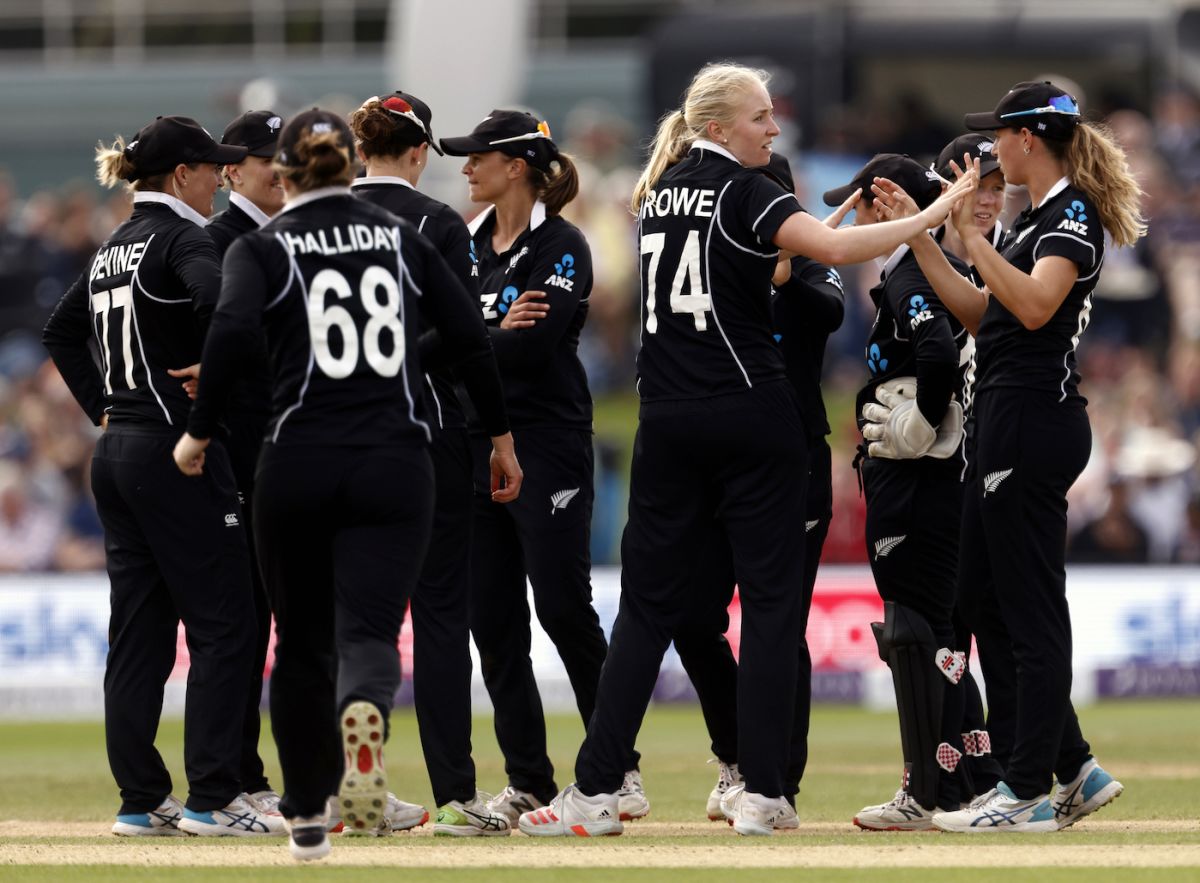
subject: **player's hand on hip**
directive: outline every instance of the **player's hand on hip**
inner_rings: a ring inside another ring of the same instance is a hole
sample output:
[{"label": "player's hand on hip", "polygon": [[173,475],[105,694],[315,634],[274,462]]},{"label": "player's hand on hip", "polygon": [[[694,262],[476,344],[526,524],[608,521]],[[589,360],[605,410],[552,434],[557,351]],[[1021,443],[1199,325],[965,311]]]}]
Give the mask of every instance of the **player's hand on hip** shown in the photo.
[{"label": "player's hand on hip", "polygon": [[524,292],[511,304],[500,325],[504,329],[516,329],[533,327],[537,320],[544,318],[550,309],[550,305],[543,300],[547,297],[545,290],[530,290]]},{"label": "player's hand on hip", "polygon": [[168,369],[167,373],[172,377],[179,378],[186,378],[182,386],[189,398],[193,400],[196,398],[201,365],[197,363],[180,369]]},{"label": "player's hand on hip", "polygon": [[186,432],[179,440],[174,449],[173,455],[177,466],[187,476],[198,476],[202,474],[205,458],[205,451],[211,439],[197,439]]},{"label": "player's hand on hip", "polygon": [[517,499],[523,479],[523,473],[516,456],[513,438],[511,432],[503,435],[492,437],[493,449],[490,458],[491,486],[491,497],[494,502],[507,503]]}]

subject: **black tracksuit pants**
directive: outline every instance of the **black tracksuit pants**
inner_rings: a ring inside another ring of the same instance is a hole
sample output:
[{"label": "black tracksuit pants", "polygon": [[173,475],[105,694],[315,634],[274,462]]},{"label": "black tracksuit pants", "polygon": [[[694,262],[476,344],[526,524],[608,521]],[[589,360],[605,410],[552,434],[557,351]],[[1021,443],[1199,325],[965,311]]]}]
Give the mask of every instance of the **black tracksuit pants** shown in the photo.
[{"label": "black tracksuit pants", "polygon": [[425,759],[436,805],[441,806],[453,800],[468,802],[476,795],[476,773],[471,751],[472,718],[469,613],[469,549],[471,544],[472,472],[470,443],[465,429],[441,430],[430,449],[436,489],[432,536],[419,581],[411,602],[414,647],[413,664],[414,705]]},{"label": "black tracksuit pants", "polygon": [[512,433],[525,477],[519,499],[509,504],[496,504],[489,499],[487,466],[491,443],[484,437],[473,438],[475,488],[471,553],[470,626],[479,652],[483,678],[493,704],[495,733],[504,757],[509,784],[548,803],[558,791],[547,752],[544,714],[530,659],[531,637],[526,578],[532,589],[538,620],[560,654],[585,725],[592,716],[600,673],[608,647],[592,603],[590,544],[591,511],[594,497],[592,440],[590,432],[566,429],[517,429]]},{"label": "black tracksuit pants", "polygon": [[263,676],[269,645],[271,625],[271,608],[258,564],[256,548],[252,537],[254,476],[267,422],[267,415],[230,408],[224,418],[229,431],[228,450],[244,516],[242,520],[246,533],[250,558],[255,631],[254,660],[251,673],[243,726],[240,770],[243,790],[252,793],[271,789],[259,751],[261,729],[261,705],[263,689]]},{"label": "black tracksuit pants", "polygon": [[643,403],[634,447],[628,521],[622,540],[622,596],[609,654],[602,672],[596,708],[576,762],[577,784],[585,794],[616,792],[654,688],[662,657],[691,605],[713,605],[713,597],[701,598],[693,581],[695,561],[718,513],[729,541],[742,605],[742,631],[738,684],[738,757],[748,790],[770,796],[783,795],[790,748],[803,603],[804,545],[794,541],[804,530],[807,472],[807,440],[792,386],[783,381],[753,387],[744,392],[699,400]]},{"label": "black tracksuit pants", "polygon": [[243,790],[239,777],[240,736],[253,652],[253,627],[249,562],[234,482],[226,450],[217,442],[209,447],[203,476],[185,477],[175,465],[172,452],[179,433],[112,424],[98,441],[92,465],[92,485],[105,534],[106,563],[111,585],[109,647],[104,681],[106,741],[110,765],[123,797],[120,813],[145,813],[159,806],[172,789],[171,778],[155,746],[165,684],[175,663],[178,623],[184,624],[190,659],[185,712],[184,762],[189,786],[187,806],[196,812],[224,808]]},{"label": "black tracksuit pants", "polygon": [[257,474],[254,535],[276,622],[277,641],[270,693],[272,722],[286,789],[280,810],[286,818],[323,813],[329,795],[335,793],[343,764],[337,717],[341,709],[356,699],[371,702],[387,717],[400,683],[398,638],[407,604],[415,587],[429,541],[433,508],[433,474],[426,448],[393,446],[373,448],[265,445]]},{"label": "black tracksuit pants", "polygon": [[1011,724],[1012,746],[1003,780],[1019,798],[1029,799],[1049,792],[1055,775],[1062,781],[1072,780],[1091,753],[1070,700],[1072,673],[1072,630],[1065,590],[1065,554],[1067,534],[1067,492],[1087,463],[1091,448],[1091,431],[1083,399],[1060,402],[1057,393],[1014,389],[980,391],[974,403],[975,449],[967,474],[962,527],[960,605],[964,619],[976,636],[989,699],[989,726],[994,733]]},{"label": "black tracksuit pants", "polygon": [[[723,527],[715,520],[710,537],[701,551],[695,577],[697,584],[712,585],[703,591],[718,601],[708,608],[698,606],[691,610],[673,641],[681,661],[695,688],[716,757],[726,763],[737,763],[737,664],[724,634],[729,629],[728,609],[735,583],[731,551]],[[783,796],[794,799],[807,765],[812,686],[812,661],[805,633],[812,601],[817,571],[832,515],[831,451],[823,436],[809,440],[807,497],[805,529],[805,562],[795,706],[792,725],[792,740]]]}]

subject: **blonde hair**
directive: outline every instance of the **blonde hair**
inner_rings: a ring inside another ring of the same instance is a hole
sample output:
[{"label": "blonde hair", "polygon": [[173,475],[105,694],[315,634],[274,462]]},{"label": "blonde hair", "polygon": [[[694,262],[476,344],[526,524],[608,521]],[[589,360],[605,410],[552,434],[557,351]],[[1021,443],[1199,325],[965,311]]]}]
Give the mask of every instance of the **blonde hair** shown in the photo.
[{"label": "blonde hair", "polygon": [[303,192],[325,187],[349,185],[356,173],[357,163],[349,148],[342,145],[340,134],[335,131],[316,133],[307,130],[289,151],[290,155],[303,164],[298,166],[284,165],[274,161],[273,165],[281,177],[293,182]]},{"label": "blonde hair", "polygon": [[548,216],[558,215],[566,205],[579,194],[579,177],[577,168],[569,155],[557,152],[551,164],[552,172],[547,172],[527,163],[527,180],[532,186],[537,194],[537,198],[545,204]]},{"label": "blonde hair", "polygon": [[684,158],[694,142],[705,137],[708,123],[714,121],[726,126],[733,123],[744,99],[756,86],[766,87],[771,77],[766,71],[728,62],[708,64],[698,71],[686,90],[682,108],[671,111],[661,119],[651,146],[651,156],[634,189],[630,209],[637,215],[643,200],[666,170]]},{"label": "blonde hair", "polygon": [[[159,191],[164,190],[167,180],[173,175],[172,171],[144,177],[137,177],[136,169],[126,152],[127,146],[122,136],[118,135],[111,145],[107,145],[103,142],[98,142],[95,150],[96,178],[103,187],[110,189],[123,185],[129,193],[141,191]],[[193,163],[189,168],[196,168]]]},{"label": "blonde hair", "polygon": [[1130,170],[1124,152],[1106,125],[1091,123],[1081,123],[1076,126],[1069,142],[1045,141],[1053,154],[1066,162],[1068,175],[1073,185],[1083,191],[1096,207],[1100,221],[1116,246],[1131,246],[1147,232],[1147,224],[1141,213],[1140,205],[1143,192]]}]

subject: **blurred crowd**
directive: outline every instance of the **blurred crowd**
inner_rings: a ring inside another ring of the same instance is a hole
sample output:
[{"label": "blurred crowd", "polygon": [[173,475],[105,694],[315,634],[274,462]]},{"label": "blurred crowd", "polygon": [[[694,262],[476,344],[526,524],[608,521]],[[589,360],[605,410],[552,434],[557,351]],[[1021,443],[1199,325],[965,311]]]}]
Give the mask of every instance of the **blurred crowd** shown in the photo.
[{"label": "blurred crowd", "polygon": [[[1079,357],[1094,435],[1092,461],[1071,494],[1069,562],[1200,564],[1200,275],[1200,98],[1181,88],[1160,92],[1149,112],[1115,107],[1106,116],[1144,190],[1150,233],[1135,249],[1109,250]],[[129,210],[127,196],[102,197],[88,181],[64,184],[59,190],[25,193],[0,170],[0,571],[101,569],[104,537],[89,494],[88,467],[97,430],[84,418],[40,347],[40,330],[49,312],[104,238]],[[580,350],[596,400],[612,405],[597,409],[597,491],[593,545],[595,563],[615,563],[624,516],[624,483],[631,446],[634,369],[639,323],[635,228],[627,200],[637,176],[641,138],[624,117],[604,104],[582,103],[555,130],[556,140],[578,160],[583,191],[564,214],[583,229],[593,250],[595,281]],[[867,291],[878,279],[876,267],[847,267],[847,322],[829,343],[824,385],[833,431],[835,513],[823,561],[865,562],[864,507],[850,463],[858,441],[852,399],[867,375],[862,350],[874,313]],[[958,132],[906,103],[905,125],[866,133],[847,131],[849,116],[831,116],[808,152],[791,153],[802,204],[822,216],[821,192],[843,183],[876,151],[906,152],[925,162]],[[627,415],[618,428],[604,424],[606,413]],[[1012,193],[1014,215],[1023,195]]]}]

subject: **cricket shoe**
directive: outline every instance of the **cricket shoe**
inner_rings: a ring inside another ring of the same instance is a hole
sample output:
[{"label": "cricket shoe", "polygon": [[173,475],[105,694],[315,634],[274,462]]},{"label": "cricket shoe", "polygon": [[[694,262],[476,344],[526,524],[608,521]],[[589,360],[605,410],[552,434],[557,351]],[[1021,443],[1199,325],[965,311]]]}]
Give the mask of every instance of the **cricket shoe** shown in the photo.
[{"label": "cricket shoe", "polygon": [[331,846],[327,833],[329,822],[328,812],[320,815],[294,818],[288,824],[290,837],[289,848],[292,857],[300,861],[308,861],[323,858],[331,852]]},{"label": "cricket shoe", "polygon": [[341,815],[338,798],[334,796],[327,801],[327,833],[340,833],[344,831],[344,825]]},{"label": "cricket shoe", "polygon": [[509,784],[499,793],[486,802],[487,809],[491,812],[503,816],[509,820],[510,828],[517,824],[519,818],[522,814],[544,806],[542,802],[532,793],[519,790]]},{"label": "cricket shoe", "polygon": [[887,803],[865,807],[853,818],[853,824],[861,829],[871,831],[919,831],[934,830],[933,821],[933,812],[925,810],[905,789],[898,790],[893,799]]},{"label": "cricket shoe", "polygon": [[277,816],[282,819],[282,815],[279,809],[279,804],[282,796],[270,788],[259,792],[241,794],[242,799],[265,816]]},{"label": "cricket shoe", "polygon": [[338,792],[338,800],[345,829],[343,833],[375,834],[385,824],[388,796],[386,773],[383,765],[384,717],[380,710],[371,702],[357,701],[349,704],[341,713],[340,720],[345,766]]},{"label": "cricket shoe", "polygon": [[244,797],[239,796],[224,808],[207,811],[195,811],[184,807],[182,819],[178,823],[179,829],[189,834],[201,836],[225,836],[248,837],[277,835],[285,832],[284,819],[279,815],[271,816],[261,813],[247,802]]},{"label": "cricket shoe", "polygon": [[549,805],[523,813],[518,820],[520,831],[531,836],[573,836],[584,837],[620,835],[623,831],[623,824],[619,816],[619,798],[617,794],[600,794],[590,797],[583,795],[574,784],[568,786],[553,799]]},{"label": "cricket shoe", "polygon": [[972,802],[967,809],[935,813],[932,818],[932,823],[937,829],[948,832],[971,833],[1044,833],[1058,830],[1058,825],[1048,794],[1027,800],[1019,799],[1004,782],[1000,782],[995,789]]},{"label": "cricket shoe", "polygon": [[489,810],[487,803],[489,796],[477,790],[475,796],[469,801],[451,801],[438,808],[434,829],[434,836],[472,837],[477,836],[508,836],[511,832],[511,823],[505,815]]},{"label": "cricket shoe", "polygon": [[119,814],[112,828],[112,833],[119,836],[185,836],[178,826],[183,814],[183,804],[175,797],[169,794],[157,808],[145,813],[135,813]]},{"label": "cricket shoe", "polygon": [[709,763],[718,763],[718,779],[707,800],[706,809],[707,816],[710,821],[726,821],[726,817],[721,810],[721,799],[730,788],[743,782],[737,763],[728,764],[718,759],[709,760]]},{"label": "cricket shoe", "polygon": [[744,783],[729,787],[720,803],[723,814],[737,833],[746,836],[770,836],[789,810],[794,815],[794,811],[783,797],[768,797],[758,793],[747,791]]},{"label": "cricket shoe", "polygon": [[791,804],[787,804],[785,799],[786,807],[780,811],[775,820],[774,825],[774,830],[799,830],[799,820],[797,811]]},{"label": "cricket shoe", "polygon": [[1088,759],[1072,782],[1057,784],[1051,800],[1059,830],[1069,827],[1082,818],[1116,799],[1123,791],[1123,785],[1104,770],[1092,757]]},{"label": "cricket shoe", "polygon": [[650,803],[645,794],[640,773],[637,769],[625,772],[621,788],[617,793],[619,810],[619,817],[621,821],[628,821],[642,818],[648,815],[650,811]]}]

